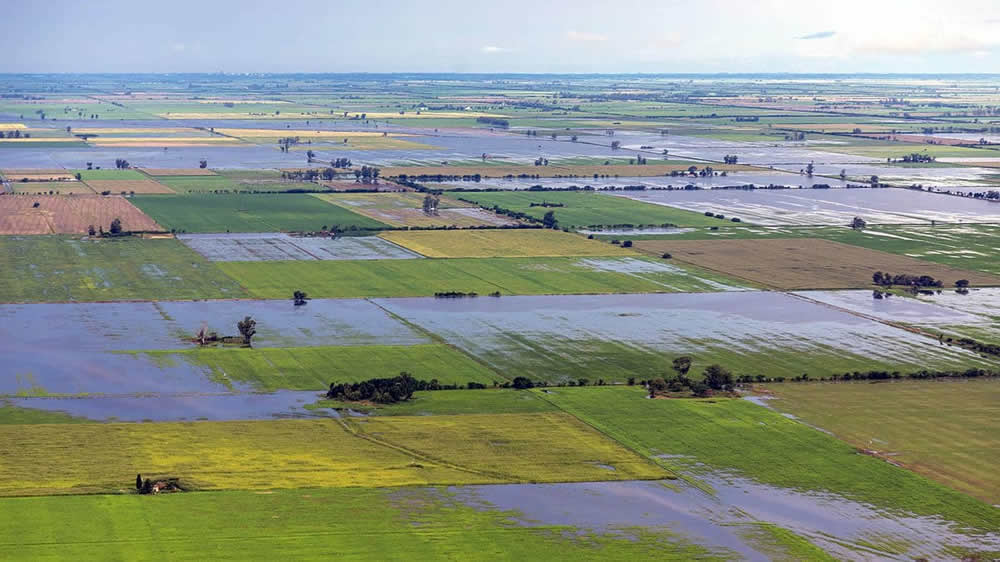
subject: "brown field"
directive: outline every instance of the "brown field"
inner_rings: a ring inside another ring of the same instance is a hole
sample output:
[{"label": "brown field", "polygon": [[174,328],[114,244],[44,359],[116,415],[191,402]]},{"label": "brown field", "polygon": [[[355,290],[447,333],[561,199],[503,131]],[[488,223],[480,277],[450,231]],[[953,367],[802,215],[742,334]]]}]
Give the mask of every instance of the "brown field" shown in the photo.
[{"label": "brown field", "polygon": [[677,260],[774,288],[786,290],[872,288],[872,274],[877,271],[918,275],[929,275],[944,282],[944,287],[953,287],[956,280],[967,279],[975,286],[1000,286],[1000,277],[978,272],[963,270],[900,255],[887,253],[820,239],[749,239],[745,240],[690,240],[682,241],[660,240],[635,241],[634,245],[638,250],[659,257],[667,251]]},{"label": "brown field", "polygon": [[86,184],[82,182],[73,180],[75,181],[63,181],[47,182],[43,181],[23,182],[16,182],[11,184],[11,192],[19,194],[46,194],[52,192],[59,194],[94,194],[95,192]]},{"label": "brown field", "polygon": [[[103,226],[106,230],[114,218],[121,218],[124,230],[163,230],[155,221],[143,213],[124,198],[119,196],[77,195],[61,196],[35,195],[2,195],[0,199],[0,235],[11,234],[41,234],[64,233],[82,234],[87,232],[89,225]],[[35,202],[40,203],[38,208],[32,207]]]},{"label": "brown field", "polygon": [[205,168],[171,169],[161,169],[141,168],[138,170],[151,176],[171,177],[172,176],[212,176],[217,175],[213,170]]},{"label": "brown field", "polygon": [[316,194],[315,196],[326,201],[393,226],[411,226],[416,227],[439,226],[497,226],[509,224],[518,224],[514,220],[496,215],[467,203],[444,197],[439,197],[439,208],[436,215],[426,215],[422,209],[423,194],[409,192],[379,194],[362,193]]},{"label": "brown field", "polygon": [[122,192],[134,192],[138,194],[174,194],[175,192],[168,187],[152,179],[131,179],[127,180],[87,180],[86,182],[95,192],[100,193],[104,191],[109,191],[113,194],[118,194]]},{"label": "brown field", "polygon": [[56,170],[25,170],[5,169],[2,174],[11,182],[16,182],[24,180],[30,181],[50,181],[71,180],[75,181],[75,176],[67,170],[60,169]]},{"label": "brown field", "polygon": [[[674,171],[687,171],[688,165],[664,164],[630,165],[626,164],[599,165],[561,165],[535,166],[531,164],[485,164],[481,166],[410,166],[381,168],[381,176],[386,177],[396,177],[404,174],[412,176],[427,175],[454,175],[458,176],[479,174],[484,177],[504,177],[510,175],[517,176],[522,174],[543,177],[578,177],[582,180],[592,179],[594,174],[605,176],[636,177],[647,177],[667,175]],[[752,166],[713,164],[715,171],[725,171],[756,170]]]}]

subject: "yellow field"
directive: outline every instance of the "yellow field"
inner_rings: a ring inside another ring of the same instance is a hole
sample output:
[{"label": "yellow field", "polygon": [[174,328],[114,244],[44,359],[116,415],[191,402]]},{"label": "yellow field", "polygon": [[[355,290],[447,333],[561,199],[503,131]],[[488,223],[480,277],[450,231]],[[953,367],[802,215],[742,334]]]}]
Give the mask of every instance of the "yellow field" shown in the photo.
[{"label": "yellow field", "polygon": [[66,137],[39,137],[33,136],[29,138],[6,138],[0,139],[0,142],[15,143],[49,142],[79,142],[81,139]]},{"label": "yellow field", "polygon": [[180,119],[238,119],[271,120],[301,119],[307,115],[311,119],[333,119],[338,116],[325,113],[308,114],[297,112],[283,112],[277,115],[272,112],[263,113],[261,112],[242,112],[233,111],[229,112],[181,112],[159,113],[155,115],[171,120]]},{"label": "yellow field", "polygon": [[140,127],[130,128],[98,128],[82,127],[72,129],[72,133],[87,134],[146,134],[169,133],[173,134],[182,133],[192,133],[196,131],[195,129],[183,127],[145,128]]},{"label": "yellow field", "polygon": [[[216,128],[215,131],[225,135],[250,138],[262,137],[267,138],[299,137],[314,138],[330,138],[337,139],[363,137],[382,137],[382,132],[354,131],[336,131],[276,129],[245,128]],[[413,136],[407,134],[389,134],[388,137],[402,137]]]},{"label": "yellow field", "polygon": [[21,130],[28,128],[24,124],[18,123],[0,123],[0,130],[6,130],[23,129]]},{"label": "yellow field", "polygon": [[132,192],[139,194],[174,194],[175,192],[167,186],[152,179],[127,179],[123,180],[86,180],[86,182],[95,192],[100,193],[104,191],[110,191],[111,193]]},{"label": "yellow field", "polygon": [[98,137],[86,140],[90,144],[98,145],[121,146],[133,146],[137,143],[144,143],[143,146],[184,145],[195,144],[201,145],[212,144],[237,144],[241,142],[240,140],[227,137],[215,136],[206,136],[202,137]]},{"label": "yellow field", "polygon": [[12,193],[19,194],[46,194],[53,192],[60,194],[93,194],[96,192],[83,182],[75,181],[61,181],[47,182],[43,181],[33,182],[16,182],[11,184]]},{"label": "yellow field", "polygon": [[[315,487],[385,486],[510,482],[545,482],[669,478],[668,474],[565,413],[469,415],[350,420],[343,425],[335,420],[284,420],[276,421],[77,424],[0,425],[0,495],[30,495],[114,492],[133,488],[135,473],[158,477],[179,477],[182,483],[198,489],[257,489]],[[598,465],[615,466],[612,472]]]},{"label": "yellow field", "polygon": [[198,103],[207,104],[222,104],[226,103],[239,104],[265,104],[270,105],[287,104],[291,102],[280,100],[248,100],[226,99],[207,99],[203,100],[197,100]]},{"label": "yellow field", "polygon": [[435,258],[538,257],[583,256],[611,256],[636,255],[631,250],[557,230],[529,229],[503,230],[431,231],[390,231],[379,234],[385,239],[426,256]]}]

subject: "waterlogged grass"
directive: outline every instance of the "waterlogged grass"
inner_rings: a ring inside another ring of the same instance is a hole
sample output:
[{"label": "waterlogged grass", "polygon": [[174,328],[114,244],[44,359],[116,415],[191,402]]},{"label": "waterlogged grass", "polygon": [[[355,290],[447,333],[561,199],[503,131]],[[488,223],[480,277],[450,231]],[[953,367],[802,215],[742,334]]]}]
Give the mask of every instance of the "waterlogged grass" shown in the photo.
[{"label": "waterlogged grass", "polygon": [[8,552],[25,559],[125,560],[146,559],[199,560],[253,560],[341,558],[347,559],[416,560],[446,559],[481,560],[571,559],[576,560],[634,560],[654,557],[662,560],[723,559],[666,531],[641,529],[622,534],[577,533],[574,527],[548,525],[527,527],[512,521],[517,513],[467,506],[450,498],[444,490],[379,490],[363,488],[280,490],[265,494],[244,491],[179,494],[151,498],[136,495],[9,498],[0,500],[6,523],[0,530],[0,542]]},{"label": "waterlogged grass", "polygon": [[780,384],[767,387],[777,397],[767,404],[780,411],[793,414],[811,424],[833,432],[838,437],[855,446],[877,450],[891,455],[892,460],[901,463],[908,468],[992,504],[1000,503],[1000,476],[996,469],[996,452],[1000,450],[1000,435],[995,430],[995,421],[1000,418],[1000,380],[969,380],[965,381],[904,381],[896,383]]},{"label": "waterlogged grass", "polygon": [[451,231],[396,231],[381,233],[380,237],[428,257],[443,258],[534,257],[594,256],[608,256],[639,255],[634,252],[617,246],[587,239],[582,236],[557,230],[539,229]]},{"label": "waterlogged grass", "polygon": [[401,260],[249,262],[220,262],[215,264],[260,298],[285,298],[295,290],[304,290],[314,298],[431,296],[437,292],[449,291],[474,292],[483,295],[498,291],[502,294],[579,294],[677,292],[708,292],[743,286],[740,282],[693,268],[672,267],[640,258],[458,258],[445,260]]},{"label": "waterlogged grass", "polygon": [[[134,485],[134,474],[179,477],[183,486],[196,490],[338,487],[369,487],[512,482],[543,482],[657,479],[669,474],[565,413],[399,417],[346,421],[346,426],[335,420],[302,420],[136,424],[121,423],[87,424],[0,425],[0,451],[4,476],[0,481],[0,496],[127,492]],[[612,472],[598,465],[615,466]]]},{"label": "waterlogged grass", "polygon": [[188,232],[263,232],[286,231],[318,231],[324,226],[346,229],[351,227],[376,229],[385,228],[385,224],[352,212],[342,207],[330,204],[308,194],[222,194],[189,194],[134,197],[131,201],[167,229]]},{"label": "waterlogged grass", "polygon": [[[985,503],[879,459],[857,453],[854,447],[766,408],[739,399],[685,400],[647,400],[642,389],[609,387],[601,389],[556,389],[544,397],[634,450],[655,459],[667,468],[683,472],[696,479],[701,471],[726,471],[766,484],[803,491],[830,492],[886,510],[901,510],[919,515],[938,516],[971,528],[990,531],[1000,528],[1000,511]],[[676,458],[668,458],[661,455],[680,455]]]},{"label": "waterlogged grass", "polygon": [[51,236],[0,237],[0,302],[96,301],[153,299],[167,300],[247,297],[247,293],[213,264],[178,241],[170,239],[140,239],[134,238],[90,240]]},{"label": "waterlogged grass", "polygon": [[85,423],[90,421],[90,420],[73,416],[62,412],[23,407],[17,406],[0,400],[0,425],[7,424],[17,425],[18,424],[48,424],[71,423]]},{"label": "waterlogged grass", "polygon": [[497,374],[451,347],[440,344],[396,346],[381,345],[280,348],[209,348],[184,351],[153,351],[144,352],[158,361],[185,361],[208,368],[212,379],[223,384],[250,384],[257,390],[266,391],[281,390],[325,390],[332,382],[355,382],[375,377],[394,377],[404,370],[422,381],[436,379],[443,384],[464,384],[471,381],[489,384],[494,380],[503,380]]},{"label": "waterlogged grass", "polygon": [[[460,193],[457,197],[490,208],[495,206],[525,213],[540,220],[548,211],[552,211],[560,227],[585,227],[593,225],[605,225],[626,224],[639,225],[648,224],[652,225],[673,224],[681,226],[717,226],[722,221],[693,212],[660,205],[651,204],[594,192],[478,192]],[[531,203],[546,203],[563,205],[558,207],[531,206]]]}]

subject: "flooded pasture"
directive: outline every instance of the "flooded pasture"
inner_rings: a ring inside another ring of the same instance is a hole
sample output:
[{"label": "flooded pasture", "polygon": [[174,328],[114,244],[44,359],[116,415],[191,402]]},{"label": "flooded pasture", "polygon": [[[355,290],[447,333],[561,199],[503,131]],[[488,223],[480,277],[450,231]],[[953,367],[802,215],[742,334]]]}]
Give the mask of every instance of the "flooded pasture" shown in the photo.
[{"label": "flooded pasture", "polygon": [[983,223],[1000,222],[1000,205],[985,201],[910,190],[888,189],[830,189],[752,190],[646,191],[617,192],[616,196],[698,212],[722,213],[728,217],[737,217],[746,223],[771,226],[786,225],[848,225],[854,217],[860,216],[870,224],[959,223]]},{"label": "flooded pasture", "polygon": [[338,411],[329,408],[309,409],[303,407],[320,399],[320,393],[309,391],[278,391],[271,393],[177,393],[159,393],[155,396],[132,395],[120,396],[104,396],[7,398],[0,401],[17,407],[63,413],[95,421],[141,422],[146,421],[211,421],[277,419],[317,417],[339,417]]},{"label": "flooded pasture", "polygon": [[763,292],[727,292],[632,295],[503,297],[499,299],[377,299],[378,303],[393,313],[442,337],[445,341],[481,359],[503,373],[516,373],[533,369],[553,379],[565,379],[595,360],[607,374],[622,368],[630,354],[641,354],[642,369],[649,369],[652,358],[668,353],[748,355],[795,352],[801,354],[799,363],[814,354],[832,358],[857,357],[896,365],[943,366],[976,358],[973,354],[957,348],[940,349],[936,341],[857,315],[781,293]]},{"label": "flooded pasture", "polygon": [[414,259],[422,256],[376,236],[352,237],[299,237],[281,233],[252,233],[226,234],[181,234],[176,237],[189,247],[211,261],[274,261],[297,260],[361,260],[384,259]]},{"label": "flooded pasture", "polygon": [[952,549],[996,550],[1000,545],[1000,534],[965,534],[952,523],[941,519],[889,512],[833,494],[784,489],[718,473],[702,472],[693,477],[712,489],[709,493],[684,481],[632,481],[585,483],[497,485],[454,487],[448,489],[461,503],[481,509],[512,512],[515,523],[526,526],[568,526],[580,533],[612,534],[627,537],[636,529],[667,530],[684,540],[707,547],[716,553],[748,560],[770,560],[773,554],[755,532],[760,524],[771,524],[793,532],[843,560],[910,560],[915,557],[952,558]]}]

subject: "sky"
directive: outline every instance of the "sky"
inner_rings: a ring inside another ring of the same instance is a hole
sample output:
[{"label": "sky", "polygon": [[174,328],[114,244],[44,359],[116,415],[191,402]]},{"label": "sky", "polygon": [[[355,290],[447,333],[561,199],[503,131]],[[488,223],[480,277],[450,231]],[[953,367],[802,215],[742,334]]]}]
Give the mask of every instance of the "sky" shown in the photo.
[{"label": "sky", "polygon": [[0,72],[399,72],[650,73],[733,72],[848,73],[957,73],[1000,72],[1000,0],[907,0],[617,0],[613,2],[586,0],[270,0],[0,0],[0,18],[6,31],[0,35]]}]

